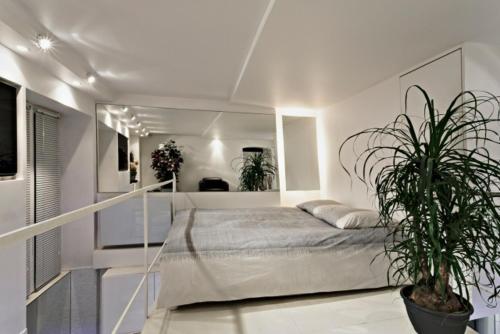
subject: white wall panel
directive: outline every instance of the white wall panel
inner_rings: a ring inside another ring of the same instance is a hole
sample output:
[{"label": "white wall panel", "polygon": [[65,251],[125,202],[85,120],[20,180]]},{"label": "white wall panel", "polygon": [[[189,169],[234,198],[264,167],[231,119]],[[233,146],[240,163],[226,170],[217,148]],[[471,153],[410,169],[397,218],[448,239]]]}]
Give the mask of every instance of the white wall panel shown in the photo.
[{"label": "white wall panel", "polygon": [[[138,267],[130,267],[126,268],[116,268],[107,270],[102,277],[101,294],[101,308],[100,329],[102,334],[107,334],[111,333],[113,328],[122,312],[132,296],[142,277],[142,268]],[[118,333],[136,333],[142,330],[145,320],[145,291],[143,288],[135,300]],[[153,309],[154,296],[158,293],[158,286],[155,290],[155,273],[150,273],[149,278],[148,303],[150,313]]]},{"label": "white wall panel", "polygon": [[[99,247],[105,247],[121,245],[132,245],[143,244],[144,237],[143,218],[143,198],[140,196],[101,211],[97,214],[98,218],[98,243]],[[149,232],[148,234],[150,243],[163,243],[171,226],[171,209],[170,211],[171,197],[163,196],[165,197],[150,195],[149,202]],[[102,200],[113,197],[117,194],[104,193],[99,195],[99,200]]]}]

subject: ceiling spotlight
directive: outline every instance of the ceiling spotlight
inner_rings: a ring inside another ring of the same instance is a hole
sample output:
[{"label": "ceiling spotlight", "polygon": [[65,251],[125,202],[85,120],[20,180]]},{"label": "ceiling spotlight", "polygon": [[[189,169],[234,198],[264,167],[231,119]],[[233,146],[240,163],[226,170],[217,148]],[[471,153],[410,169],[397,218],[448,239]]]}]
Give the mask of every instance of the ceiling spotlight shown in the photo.
[{"label": "ceiling spotlight", "polygon": [[140,122],[138,122],[137,125],[139,127],[143,124]]},{"label": "ceiling spotlight", "polygon": [[29,50],[26,46],[22,45],[17,45],[16,47],[18,51],[25,53],[29,51]]},{"label": "ceiling spotlight", "polygon": [[131,118],[131,121],[135,121],[136,120],[136,116],[134,114]]},{"label": "ceiling spotlight", "polygon": [[139,130],[135,130],[135,133],[138,134],[139,132]]},{"label": "ceiling spotlight", "polygon": [[145,133],[146,131],[145,127],[144,129],[143,127],[142,132]]},{"label": "ceiling spotlight", "polygon": [[87,78],[87,82],[90,84],[92,84],[96,82],[96,77],[94,75],[90,74],[88,74]]},{"label": "ceiling spotlight", "polygon": [[123,113],[124,111],[124,113],[128,112],[129,108],[125,106],[124,105],[121,109]]},{"label": "ceiling spotlight", "polygon": [[47,52],[53,48],[54,43],[50,36],[46,35],[39,34],[36,38],[35,45],[39,48],[44,52]]}]

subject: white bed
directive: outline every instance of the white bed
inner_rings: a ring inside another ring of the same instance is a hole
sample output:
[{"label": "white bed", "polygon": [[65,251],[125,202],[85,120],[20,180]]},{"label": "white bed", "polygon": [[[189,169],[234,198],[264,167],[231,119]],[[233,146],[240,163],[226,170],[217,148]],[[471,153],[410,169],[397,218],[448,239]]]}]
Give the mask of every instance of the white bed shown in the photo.
[{"label": "white bed", "polygon": [[381,255],[372,263],[375,256],[383,251],[387,231],[382,228],[351,230],[337,229],[301,210],[294,208],[254,208],[250,209],[224,209],[220,210],[194,209],[178,212],[168,236],[166,245],[160,262],[161,286],[158,301],[158,308],[168,308],[200,302],[236,300],[251,298],[374,288],[388,286],[387,275],[388,261]]}]

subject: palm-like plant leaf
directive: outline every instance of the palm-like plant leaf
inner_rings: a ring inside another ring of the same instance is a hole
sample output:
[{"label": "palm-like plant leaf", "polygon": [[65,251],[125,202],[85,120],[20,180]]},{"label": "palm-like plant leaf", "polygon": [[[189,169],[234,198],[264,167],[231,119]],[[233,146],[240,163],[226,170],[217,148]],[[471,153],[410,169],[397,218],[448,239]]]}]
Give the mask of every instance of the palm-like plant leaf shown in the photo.
[{"label": "palm-like plant leaf", "polygon": [[[495,281],[500,273],[499,258],[500,237],[499,232],[500,218],[493,194],[500,191],[500,162],[489,154],[496,151],[500,152],[499,130],[500,122],[499,116],[500,104],[496,96],[485,92],[463,92],[454,99],[444,113],[439,112],[425,90],[418,86],[410,87],[421,92],[425,100],[425,119],[418,128],[407,114],[401,114],[392,122],[384,127],[371,128],[352,135],[342,143],[339,153],[342,166],[348,174],[375,190],[382,225],[389,227],[395,218],[400,218],[399,228],[391,231],[386,243],[385,252],[391,259],[391,274],[400,283],[410,280],[429,294],[438,295],[439,305],[434,305],[436,309],[444,309],[453,297],[450,281],[461,296],[469,299],[468,285],[488,287],[491,292],[488,300],[492,304],[500,292],[500,288]],[[352,144],[356,157],[355,162],[348,168],[342,161],[342,155],[348,144]],[[364,139],[366,145],[359,153],[355,150]],[[405,105],[407,106],[408,95],[407,91]]]}]

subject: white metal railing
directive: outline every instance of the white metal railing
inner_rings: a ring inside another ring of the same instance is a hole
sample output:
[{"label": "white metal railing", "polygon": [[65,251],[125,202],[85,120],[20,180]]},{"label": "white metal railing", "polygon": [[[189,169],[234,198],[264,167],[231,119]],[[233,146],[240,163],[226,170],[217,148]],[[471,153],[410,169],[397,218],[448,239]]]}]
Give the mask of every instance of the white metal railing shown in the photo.
[{"label": "white metal railing", "polygon": [[7,246],[20,241],[25,241],[33,237],[59,227],[78,220],[84,217],[141,195],[143,196],[143,217],[144,239],[144,274],[140,282],[113,329],[112,334],[116,334],[142,287],[145,285],[145,314],[147,319],[148,315],[148,298],[149,282],[148,277],[151,271],[158,260],[163,249],[166,243],[166,240],[156,254],[150,265],[148,262],[149,224],[148,201],[148,191],[156,189],[165,185],[172,184],[172,213],[175,217],[175,206],[176,178],[175,173],[171,180],[144,187],[104,201],[75,210],[41,222],[20,228],[0,235],[0,248]]}]

